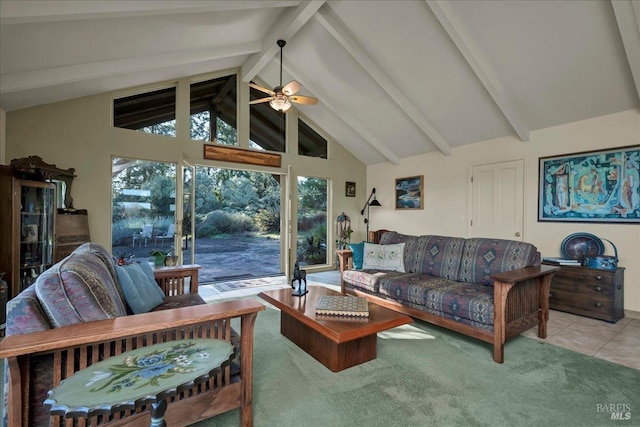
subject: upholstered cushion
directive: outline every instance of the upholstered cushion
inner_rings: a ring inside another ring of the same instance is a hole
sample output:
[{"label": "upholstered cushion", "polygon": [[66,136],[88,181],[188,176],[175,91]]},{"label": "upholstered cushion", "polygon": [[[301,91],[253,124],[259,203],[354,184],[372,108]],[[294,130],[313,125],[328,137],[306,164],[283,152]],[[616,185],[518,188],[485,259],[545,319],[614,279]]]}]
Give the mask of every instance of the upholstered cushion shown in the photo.
[{"label": "upholstered cushion", "polygon": [[84,322],[107,319],[126,315],[126,309],[118,293],[117,287],[109,271],[103,262],[96,256],[90,253],[75,253],[51,267],[39,276],[35,284],[35,291],[39,301],[52,327],[59,327]]},{"label": "upholstered cushion", "polygon": [[485,285],[492,285],[493,281],[490,276],[498,273],[515,270],[524,267],[534,265],[537,251],[536,247],[528,243],[516,241],[484,238],[470,238],[465,241],[460,268],[457,279],[458,281]]},{"label": "upholstered cushion", "polygon": [[[116,263],[112,255],[102,246],[96,243],[88,242],[81,245],[73,251],[73,254],[86,253],[90,253],[97,257],[103,262],[105,266],[109,271],[113,279],[114,283],[118,284],[118,280],[115,269]],[[124,306],[124,296],[120,288],[120,286],[116,286],[119,296]]]},{"label": "upholstered cushion", "polygon": [[404,259],[403,257],[405,245],[404,243],[397,244],[381,245],[373,244],[364,242],[364,248],[363,269],[373,269],[393,271],[404,272]]},{"label": "upholstered cushion", "polygon": [[379,289],[378,284],[378,279],[391,272],[375,270],[344,270],[342,278],[345,283],[350,285],[358,289],[376,293]]},{"label": "upholstered cushion", "polygon": [[171,297],[165,298],[163,302],[151,310],[153,311],[159,311],[169,309],[192,306],[204,304],[206,303],[199,294],[193,293],[188,294],[172,295]]},{"label": "upholstered cushion", "polygon": [[439,315],[446,314],[455,320],[466,319],[466,323],[474,326],[483,325],[493,325],[494,306],[493,301],[493,288],[477,284],[465,283],[418,273],[408,273],[403,275],[393,276],[385,276],[379,279],[379,293],[401,303],[430,313]]},{"label": "upholstered cushion", "polygon": [[155,282],[151,282],[139,263],[132,263],[127,265],[115,267],[119,282],[127,303],[134,314],[145,313],[152,310],[163,302],[165,296],[161,289]]},{"label": "upholstered cushion", "polygon": [[454,280],[457,279],[460,266],[465,239],[461,238],[427,235],[418,237],[415,245],[410,248],[405,259],[405,268],[407,272],[427,274],[431,276]]},{"label": "upholstered cushion", "polygon": [[35,292],[35,283],[24,290],[14,298],[7,302],[6,335],[8,336],[24,334],[39,331],[51,329],[49,322],[46,315],[43,311]]},{"label": "upholstered cushion", "polygon": [[359,242],[361,243],[349,244],[349,246],[352,252],[353,265],[354,269],[361,270],[363,267],[364,242]]}]

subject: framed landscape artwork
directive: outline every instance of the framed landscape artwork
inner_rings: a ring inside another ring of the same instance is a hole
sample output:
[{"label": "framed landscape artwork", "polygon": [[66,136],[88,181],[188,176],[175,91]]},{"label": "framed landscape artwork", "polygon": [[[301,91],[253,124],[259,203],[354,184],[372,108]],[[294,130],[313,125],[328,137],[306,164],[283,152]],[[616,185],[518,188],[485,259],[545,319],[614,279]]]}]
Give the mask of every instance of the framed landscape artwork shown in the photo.
[{"label": "framed landscape artwork", "polygon": [[424,198],[423,194],[424,188],[423,179],[423,175],[415,176],[403,178],[399,178],[395,180],[395,209],[424,209]]},{"label": "framed landscape artwork", "polygon": [[640,223],[640,146],[631,146],[599,151],[594,151],[542,158],[539,159],[539,184],[538,221],[575,222],[636,223]]}]

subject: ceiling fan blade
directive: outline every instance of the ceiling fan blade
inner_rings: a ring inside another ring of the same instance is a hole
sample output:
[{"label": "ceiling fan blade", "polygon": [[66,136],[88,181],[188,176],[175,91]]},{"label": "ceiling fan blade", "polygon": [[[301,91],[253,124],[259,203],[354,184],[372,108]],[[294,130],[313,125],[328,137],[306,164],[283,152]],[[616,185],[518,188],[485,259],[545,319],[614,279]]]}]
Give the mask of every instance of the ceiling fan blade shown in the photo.
[{"label": "ceiling fan blade", "polygon": [[272,97],[266,97],[268,98],[263,98],[255,100],[249,102],[249,104],[255,104],[267,102],[271,101],[274,98]]},{"label": "ceiling fan blade", "polygon": [[305,96],[292,96],[288,98],[293,102],[301,104],[311,105],[315,105],[318,103],[318,99],[313,97]]},{"label": "ceiling fan blade", "polygon": [[302,86],[299,82],[295,81],[291,81],[291,82],[285,85],[282,89],[283,94],[290,96],[298,92],[302,87]]},{"label": "ceiling fan blade", "polygon": [[251,87],[255,89],[273,96],[275,95],[275,92],[271,90],[260,86],[256,84],[250,82],[249,85]]}]

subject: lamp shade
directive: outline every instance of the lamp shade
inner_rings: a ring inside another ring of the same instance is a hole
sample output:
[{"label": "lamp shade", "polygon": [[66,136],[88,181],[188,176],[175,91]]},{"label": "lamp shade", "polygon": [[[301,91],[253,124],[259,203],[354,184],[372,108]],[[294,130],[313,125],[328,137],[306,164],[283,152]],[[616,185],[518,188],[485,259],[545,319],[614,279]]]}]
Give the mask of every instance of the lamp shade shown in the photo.
[{"label": "lamp shade", "polygon": [[273,99],[269,102],[272,108],[273,108],[278,111],[285,112],[287,112],[291,107],[291,103],[286,98],[282,97],[275,97],[277,98]]},{"label": "lamp shade", "polygon": [[381,204],[377,201],[378,200],[374,198],[369,204],[369,206],[380,207],[381,207]]}]

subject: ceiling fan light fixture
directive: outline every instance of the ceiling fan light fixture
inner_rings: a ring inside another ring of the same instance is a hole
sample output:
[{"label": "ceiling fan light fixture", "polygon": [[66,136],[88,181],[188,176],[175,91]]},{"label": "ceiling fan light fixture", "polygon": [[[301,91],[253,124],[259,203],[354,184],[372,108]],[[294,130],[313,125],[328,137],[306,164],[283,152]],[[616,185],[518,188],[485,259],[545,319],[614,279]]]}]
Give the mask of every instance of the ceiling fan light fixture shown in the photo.
[{"label": "ceiling fan light fixture", "polygon": [[284,97],[277,97],[269,101],[270,106],[274,109],[281,112],[287,112],[291,107],[292,106],[290,102]]}]

